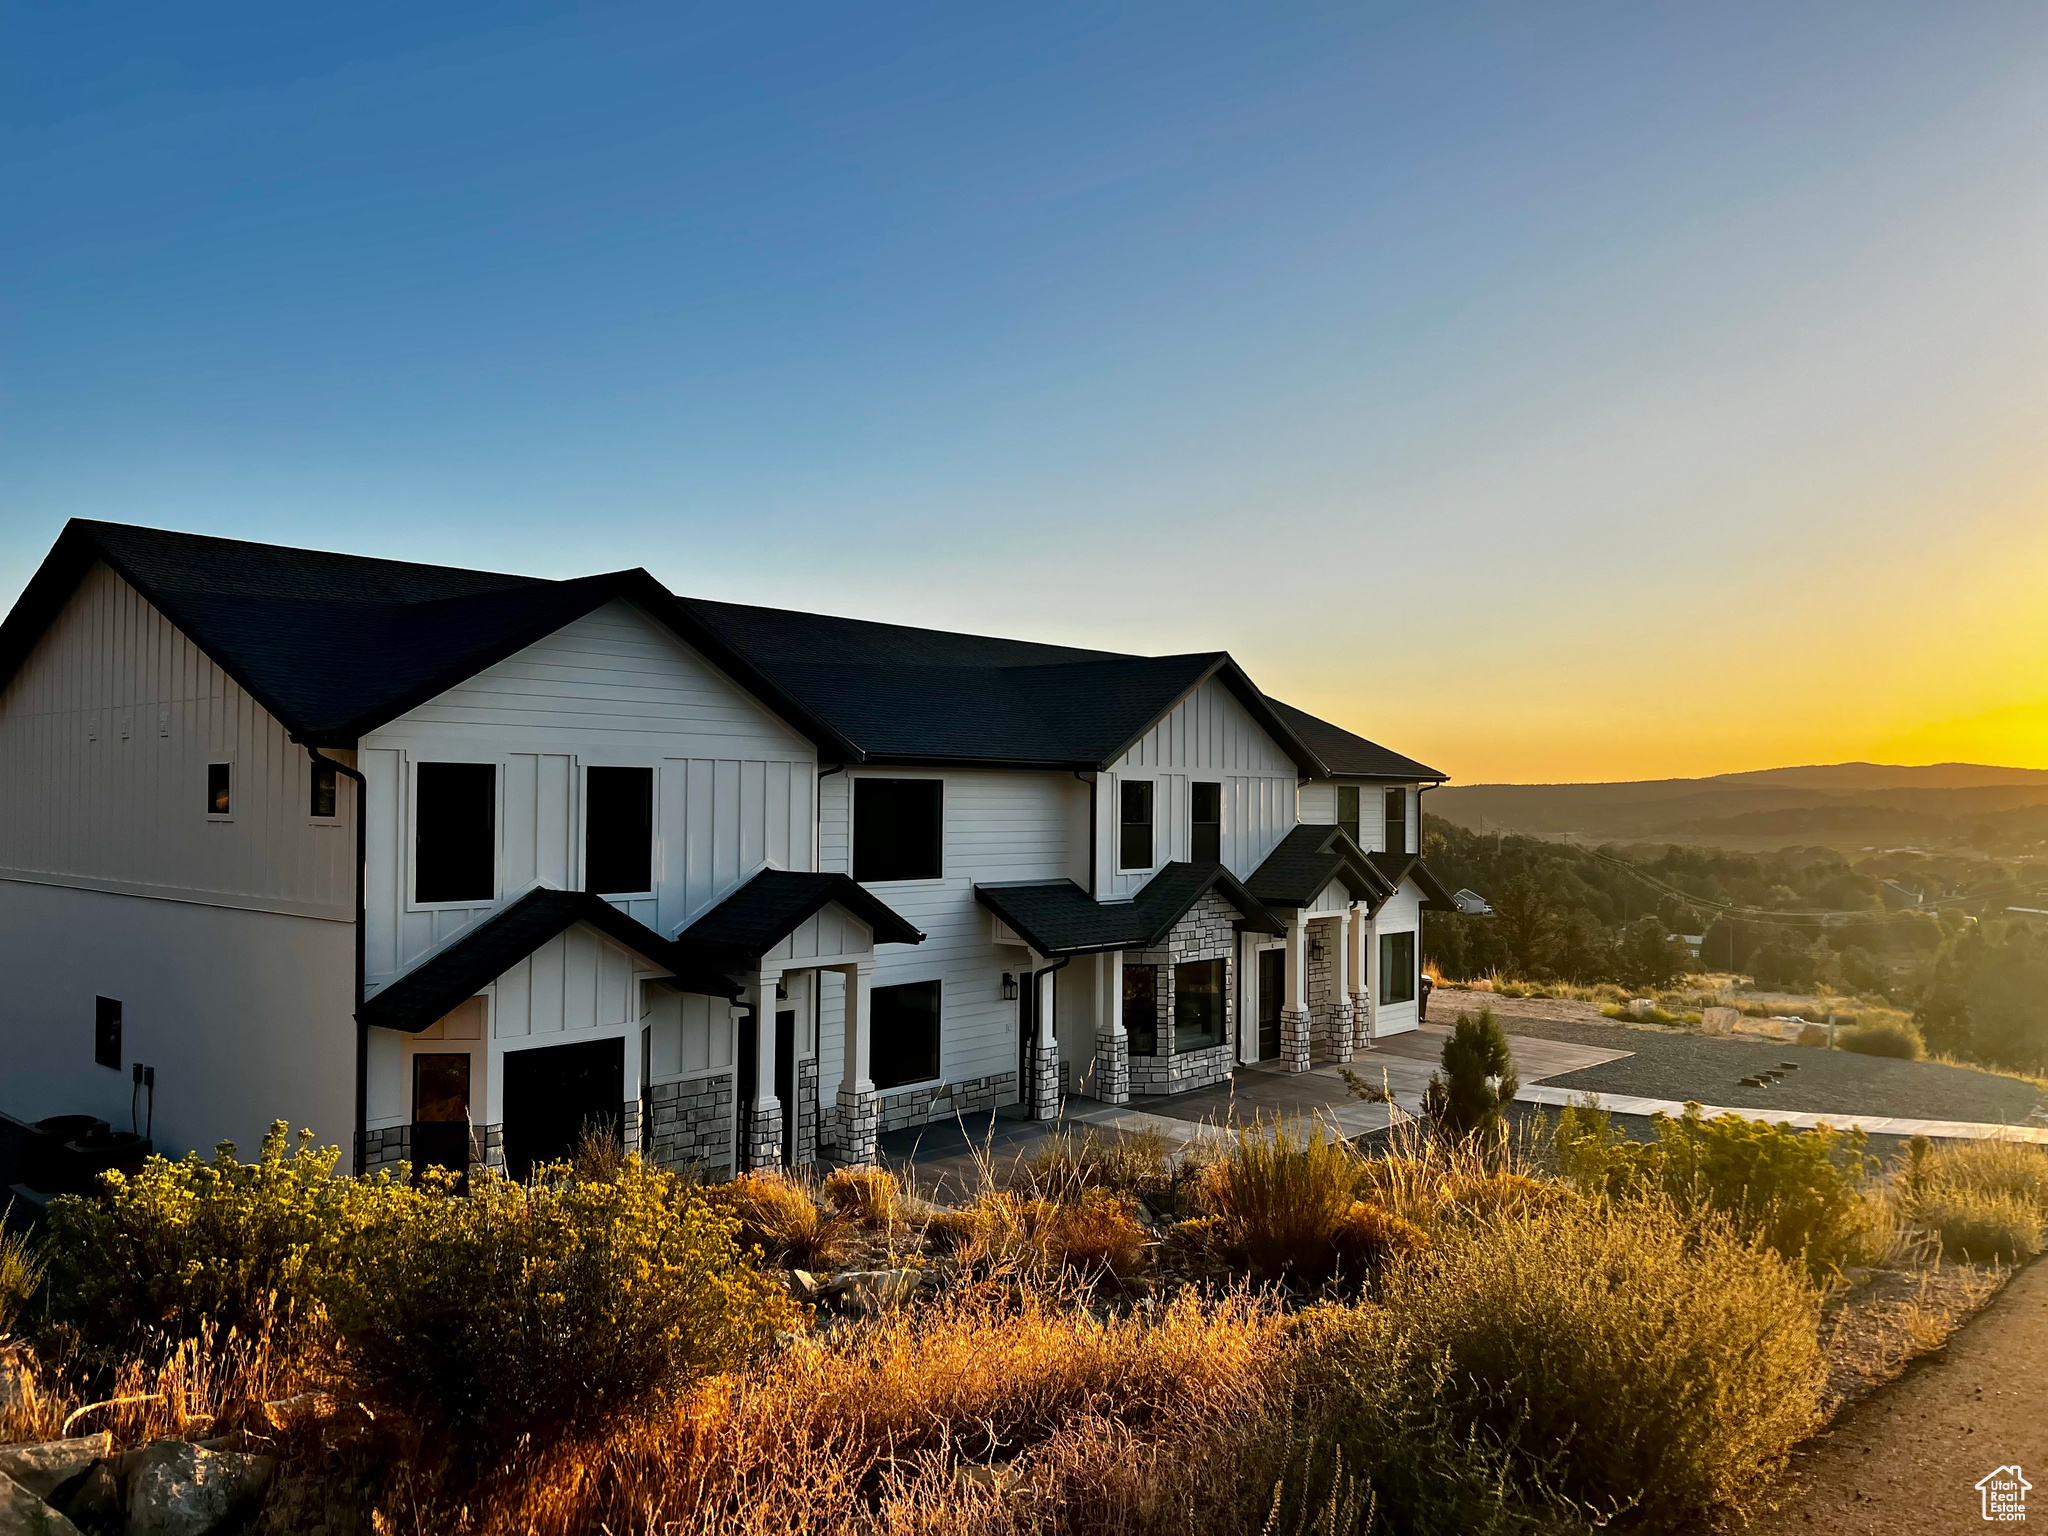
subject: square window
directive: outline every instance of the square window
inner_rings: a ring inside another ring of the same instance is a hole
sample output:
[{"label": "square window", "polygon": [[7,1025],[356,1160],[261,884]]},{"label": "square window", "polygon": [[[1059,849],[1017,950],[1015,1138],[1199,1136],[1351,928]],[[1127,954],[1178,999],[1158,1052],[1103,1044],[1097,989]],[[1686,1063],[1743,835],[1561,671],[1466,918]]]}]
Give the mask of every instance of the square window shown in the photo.
[{"label": "square window", "polygon": [[1154,785],[1148,781],[1125,780],[1120,785],[1119,869],[1144,870],[1154,866],[1153,814],[1154,810]]},{"label": "square window", "polygon": [[104,997],[95,997],[94,1058],[96,1064],[119,1071],[123,1064],[123,1006],[121,1001]]},{"label": "square window", "polygon": [[1336,791],[1337,807],[1337,824],[1356,844],[1360,839],[1361,794],[1358,786],[1338,786]]},{"label": "square window", "polygon": [[585,889],[596,894],[640,893],[652,889],[653,769],[630,767],[590,767],[586,772],[585,832]]},{"label": "square window", "polygon": [[314,818],[331,819],[338,815],[338,774],[334,763],[315,759],[312,764],[309,814]]},{"label": "square window", "polygon": [[1380,935],[1380,976],[1379,1001],[1383,1004],[1400,1004],[1414,1001],[1417,993],[1416,943],[1414,931]]},{"label": "square window", "polygon": [[232,780],[231,763],[220,762],[207,764],[207,814],[211,816],[227,816],[232,814]]},{"label": "square window", "polygon": [[1122,1022],[1129,1039],[1128,1048],[1131,1055],[1157,1056],[1158,1005],[1157,1000],[1157,967],[1148,965],[1124,965],[1123,972]]},{"label": "square window", "polygon": [[853,878],[862,883],[943,878],[943,780],[934,778],[890,779],[862,777],[854,781]]},{"label": "square window", "polygon": [[421,903],[489,902],[495,894],[495,765],[472,763],[421,763],[417,767],[415,805],[415,900]]},{"label": "square window", "polygon": [[1224,1043],[1224,962],[1221,958],[1180,964],[1175,967],[1173,1010],[1173,1048],[1175,1054],[1215,1047]]},{"label": "square window", "polygon": [[464,1123],[469,1119],[471,1058],[467,1053],[422,1053],[413,1056],[414,1078],[414,1123]]},{"label": "square window", "polygon": [[940,1076],[941,982],[935,980],[873,989],[870,1002],[871,1050],[871,1074],[878,1090],[933,1080]]},{"label": "square window", "polygon": [[1191,788],[1191,860],[1200,863],[1221,862],[1222,800],[1222,784],[1212,782],[1195,782]]}]

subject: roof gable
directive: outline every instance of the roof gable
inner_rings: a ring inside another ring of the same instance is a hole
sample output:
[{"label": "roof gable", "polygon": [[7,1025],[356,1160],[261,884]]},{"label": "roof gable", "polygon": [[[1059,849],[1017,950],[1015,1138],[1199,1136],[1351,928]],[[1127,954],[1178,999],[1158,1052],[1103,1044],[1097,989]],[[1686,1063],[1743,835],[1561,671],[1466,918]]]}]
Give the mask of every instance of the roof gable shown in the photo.
[{"label": "roof gable", "polygon": [[1166,865],[1130,902],[1102,904],[1071,880],[977,885],[975,898],[1042,956],[1157,947],[1203,896],[1214,890],[1239,911],[1247,928],[1278,935],[1282,930],[1278,920],[1220,864],[1179,862]]}]

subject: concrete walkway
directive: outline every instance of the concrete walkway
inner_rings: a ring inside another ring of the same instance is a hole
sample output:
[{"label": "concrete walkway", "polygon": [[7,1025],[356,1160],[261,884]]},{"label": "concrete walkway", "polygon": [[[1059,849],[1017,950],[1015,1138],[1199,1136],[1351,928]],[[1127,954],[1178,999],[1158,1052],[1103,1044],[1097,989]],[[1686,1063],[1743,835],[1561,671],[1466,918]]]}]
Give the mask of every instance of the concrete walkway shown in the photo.
[{"label": "concrete walkway", "polygon": [[[1937,1139],[2005,1140],[2048,1146],[2048,1128],[1973,1122],[1701,1105],[1701,1113],[1708,1118],[1730,1113],[1755,1123],[1788,1125],[1796,1129],[1812,1129],[1824,1124],[1839,1129],[1860,1129],[1868,1134],[1902,1137],[1921,1135]],[[1682,1101],[1613,1094],[1605,1094],[1534,1084],[1520,1089],[1516,1102],[1555,1107],[1596,1099],[1603,1108],[1614,1114],[1680,1116],[1686,1108]]]}]

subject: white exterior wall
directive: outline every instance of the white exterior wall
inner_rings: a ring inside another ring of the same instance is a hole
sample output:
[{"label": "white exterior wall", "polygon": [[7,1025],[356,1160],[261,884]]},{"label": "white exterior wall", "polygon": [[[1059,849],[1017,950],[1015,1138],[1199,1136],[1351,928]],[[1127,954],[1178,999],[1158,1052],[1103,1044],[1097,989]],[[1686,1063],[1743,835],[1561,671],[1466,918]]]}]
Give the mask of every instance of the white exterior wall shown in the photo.
[{"label": "white exterior wall", "polygon": [[[1377,952],[1379,936],[1404,931],[1415,932],[1417,963],[1421,961],[1421,892],[1413,881],[1404,881],[1395,895],[1389,898],[1375,919],[1371,940],[1373,951],[1368,960],[1376,995],[1379,978],[1379,958]],[[1376,1033],[1381,1036],[1412,1031],[1419,1026],[1418,1002],[1412,1001],[1401,1004],[1381,1004],[1377,1006]]]},{"label": "white exterior wall", "polygon": [[[1167,714],[1101,778],[1097,810],[1097,899],[1114,902],[1135,896],[1163,864],[1190,858],[1190,784],[1198,780],[1223,784],[1223,864],[1240,880],[1250,874],[1296,823],[1297,766],[1222,683],[1211,678]],[[1154,865],[1145,871],[1118,870],[1119,785],[1128,778],[1154,781]]]},{"label": "white exterior wall", "polygon": [[[205,1149],[226,1138],[251,1155],[272,1118],[285,1118],[346,1146],[353,1123],[353,788],[343,778],[337,819],[310,816],[310,760],[278,723],[123,579],[95,564],[0,695],[0,1111],[26,1119],[84,1111],[127,1129],[134,1062],[157,1068],[155,1140],[163,1150]],[[95,996],[123,1003],[123,1065],[116,1071],[93,1062]],[[232,815],[208,814],[207,764],[232,763]]]},{"label": "white exterior wall", "polygon": [[[832,774],[822,779],[822,868],[850,873],[850,777],[934,777],[944,779],[944,876],[938,880],[872,883],[866,888],[928,936],[920,946],[884,945],[876,950],[875,987],[941,979],[941,1081],[959,1083],[1018,1070],[1017,1002],[1001,999],[1001,974],[1019,970],[1026,951],[993,943],[993,919],[973,896],[976,883],[1071,878],[1086,885],[1088,785],[1065,773],[976,769],[930,770],[873,766]],[[829,1102],[841,1078],[844,982],[828,972],[822,987],[821,1092]]]},{"label": "white exterior wall", "polygon": [[1306,825],[1335,825],[1337,821],[1337,784],[1355,785],[1360,791],[1360,817],[1359,844],[1364,851],[1386,851],[1384,795],[1388,789],[1400,788],[1405,796],[1407,829],[1406,849],[1413,853],[1420,848],[1419,796],[1414,785],[1396,785],[1381,781],[1347,779],[1307,781],[1301,784],[1298,797],[1300,823]]}]

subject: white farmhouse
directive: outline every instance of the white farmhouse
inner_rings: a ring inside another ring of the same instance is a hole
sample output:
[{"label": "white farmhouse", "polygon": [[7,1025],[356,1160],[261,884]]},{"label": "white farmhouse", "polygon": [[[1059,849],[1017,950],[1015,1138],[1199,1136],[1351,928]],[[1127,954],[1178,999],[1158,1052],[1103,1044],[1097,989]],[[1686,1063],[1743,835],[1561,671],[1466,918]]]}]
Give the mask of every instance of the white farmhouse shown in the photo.
[{"label": "white farmhouse", "polygon": [[1063,1093],[1117,1102],[1215,1084],[1243,1064],[1339,1062],[1416,1023],[1421,908],[1451,904],[1419,859],[1419,791],[1443,775],[1264,695],[1228,655],[1131,656],[679,598],[641,570],[552,582],[74,520],[0,628],[0,1109],[21,1121],[75,1111],[126,1124],[138,1067],[152,1068],[159,1145],[253,1144],[273,1118],[352,1135],[357,1167],[483,1161],[521,1173],[601,1122],[658,1161],[718,1169],[874,1158],[878,1132],[1008,1105],[1050,1117]]}]

